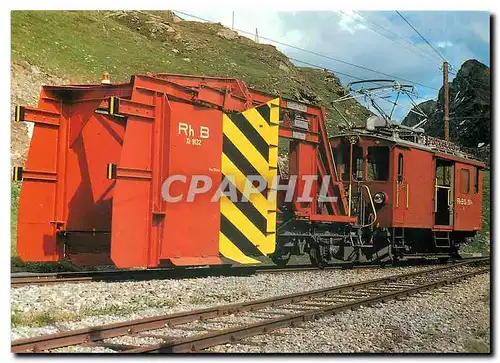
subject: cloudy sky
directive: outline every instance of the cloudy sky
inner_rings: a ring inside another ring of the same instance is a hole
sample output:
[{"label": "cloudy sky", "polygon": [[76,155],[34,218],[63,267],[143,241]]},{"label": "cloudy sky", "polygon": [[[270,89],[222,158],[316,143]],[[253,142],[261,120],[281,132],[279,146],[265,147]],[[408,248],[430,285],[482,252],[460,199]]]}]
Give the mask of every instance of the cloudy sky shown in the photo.
[{"label": "cloudy sky", "polygon": [[[264,12],[256,8],[254,11],[238,10],[234,11],[234,28],[243,31],[239,34],[253,38],[257,27],[260,42],[273,44],[288,56],[295,59],[335,71],[344,84],[357,80],[349,76],[365,79],[384,78],[390,77],[365,70],[367,68],[401,78],[401,82],[412,81],[416,87],[420,100],[436,98],[438,90],[442,84],[442,73],[440,69],[443,60],[405,21],[400,15],[392,11],[376,12],[352,11]],[[418,12],[400,11],[404,18],[453,66],[452,71],[456,72],[464,61],[474,58],[489,66],[490,62],[490,14],[486,12],[454,11],[440,12],[436,11]],[[187,10],[177,10],[231,27],[232,17],[232,10]],[[407,112],[412,103],[405,97],[400,102],[394,118],[401,119]],[[313,54],[271,41],[271,39],[310,51],[317,54]],[[390,111],[391,105],[387,102],[380,101],[379,105]],[[197,20],[183,14],[177,13],[186,20]],[[455,76],[450,74],[450,81]],[[306,65],[293,61],[298,65]],[[346,63],[354,63],[357,67]]]}]

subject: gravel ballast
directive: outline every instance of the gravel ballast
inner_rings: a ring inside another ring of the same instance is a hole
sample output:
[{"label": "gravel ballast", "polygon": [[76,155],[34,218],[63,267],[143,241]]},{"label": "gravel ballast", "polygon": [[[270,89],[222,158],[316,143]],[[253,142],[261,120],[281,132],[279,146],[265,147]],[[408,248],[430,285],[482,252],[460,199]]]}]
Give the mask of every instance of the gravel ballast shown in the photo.
[{"label": "gravel ballast", "polygon": [[[208,277],[195,279],[130,282],[96,282],[81,284],[64,284],[41,286],[29,286],[11,289],[11,301],[15,325],[10,336],[15,339],[181,311],[210,306],[292,293],[426,269],[430,267],[401,268],[307,271],[282,274],[264,274],[241,277]],[[454,331],[458,337],[446,340],[448,346],[442,348],[446,351],[467,351],[489,343],[489,302],[485,294],[489,294],[489,275],[484,275],[445,289],[451,294],[445,298],[443,293],[430,293],[422,297],[412,297],[404,301],[389,302],[380,308],[365,308],[303,325],[301,329],[282,329],[275,335],[248,338],[246,344],[217,347],[213,351],[264,352],[341,352],[374,351],[441,351],[429,344],[439,344],[440,333],[447,337]],[[422,343],[405,345],[408,339],[422,335],[434,337],[428,341],[420,337]],[[109,351],[102,348],[76,348],[70,347],[59,351]],[[476,317],[479,324],[466,324],[460,327],[460,322],[473,322]],[[472,315],[464,321],[464,315]],[[439,326],[438,321],[447,323]]]},{"label": "gravel ballast", "polygon": [[210,348],[212,352],[283,353],[297,353],[301,352],[320,353],[351,353],[368,352],[379,353],[383,352],[398,353],[439,353],[462,352],[485,353],[490,351],[490,274],[483,274],[463,282],[412,296],[402,300],[395,300],[369,307],[362,307],[358,310],[344,312],[337,315],[302,324],[299,328],[285,328],[269,334],[244,339],[244,344],[227,345]]}]

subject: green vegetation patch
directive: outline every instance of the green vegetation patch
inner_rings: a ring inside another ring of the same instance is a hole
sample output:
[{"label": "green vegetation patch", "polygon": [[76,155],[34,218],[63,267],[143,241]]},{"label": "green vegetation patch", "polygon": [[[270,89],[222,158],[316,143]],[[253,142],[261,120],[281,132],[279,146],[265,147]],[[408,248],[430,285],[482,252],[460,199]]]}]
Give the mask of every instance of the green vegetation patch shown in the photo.
[{"label": "green vegetation patch", "polygon": [[165,299],[161,299],[141,298],[140,300],[132,301],[122,304],[112,304],[105,307],[94,309],[88,307],[72,312],[55,309],[51,309],[42,311],[34,311],[23,312],[19,311],[14,308],[11,314],[11,325],[13,328],[18,326],[41,327],[59,322],[68,321],[78,321],[90,316],[122,316],[134,313],[149,308],[157,308],[172,307],[176,305],[175,300]]},{"label": "green vegetation patch", "polygon": [[483,329],[476,332],[473,338],[467,339],[464,345],[465,350],[470,353],[490,353],[490,334],[489,330]]}]

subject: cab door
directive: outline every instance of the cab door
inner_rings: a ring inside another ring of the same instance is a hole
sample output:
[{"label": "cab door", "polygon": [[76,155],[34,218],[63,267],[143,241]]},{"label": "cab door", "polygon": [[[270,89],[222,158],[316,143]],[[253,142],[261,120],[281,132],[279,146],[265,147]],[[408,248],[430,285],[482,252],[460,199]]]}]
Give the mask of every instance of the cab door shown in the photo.
[{"label": "cab door", "polygon": [[455,204],[454,216],[455,220],[455,230],[470,231],[479,230],[482,222],[482,211],[481,178],[480,170],[475,166],[456,162],[455,178],[456,182],[455,188],[455,196],[454,200]]},{"label": "cab door", "polygon": [[454,222],[454,182],[455,178],[454,169],[454,161],[436,158],[434,185],[434,227],[446,227],[446,229],[452,229]]},{"label": "cab door", "polygon": [[405,226],[405,216],[407,208],[407,181],[405,175],[405,156],[403,151],[400,150],[394,154],[396,169],[395,179],[394,206],[393,224],[396,226]]}]

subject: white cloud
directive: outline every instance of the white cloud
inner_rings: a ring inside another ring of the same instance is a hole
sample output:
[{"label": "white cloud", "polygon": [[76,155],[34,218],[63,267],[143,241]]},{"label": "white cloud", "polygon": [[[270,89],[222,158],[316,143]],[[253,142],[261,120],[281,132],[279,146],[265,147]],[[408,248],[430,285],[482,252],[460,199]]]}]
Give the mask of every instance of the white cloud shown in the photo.
[{"label": "white cloud", "polygon": [[454,46],[452,45],[454,44],[450,41],[438,41],[440,42],[436,42],[435,45],[440,48],[446,48]]},{"label": "white cloud", "polygon": [[[261,43],[270,43],[261,37],[275,39],[284,43],[299,44],[302,40],[302,32],[298,31],[285,31],[286,25],[278,12],[272,11],[268,11],[264,12],[260,10],[234,10],[234,30],[243,30],[239,34],[254,40],[256,28],[258,30],[259,38]],[[180,11],[206,19],[215,22],[219,22],[228,28],[232,28],[233,10],[217,8],[212,9],[198,10],[191,10],[179,9]],[[198,20],[182,14],[178,14],[187,20]]]},{"label": "white cloud", "polygon": [[[443,63],[439,56],[403,21],[393,12],[357,12],[366,19],[351,11],[324,11],[278,12],[253,9],[251,10],[235,10],[235,28],[250,32],[249,38],[254,39],[255,28],[258,28],[260,42],[272,44],[289,56],[321,67],[348,74],[364,79],[391,77],[372,72],[316,55],[267,41],[261,37],[273,39],[328,56],[430,86],[434,89],[417,86],[420,95],[426,99],[435,97],[442,81],[442,73],[438,67]],[[466,59],[475,58],[487,63],[487,59],[482,60],[481,56],[489,58],[489,13],[481,12],[404,12],[404,16],[418,29],[431,44],[435,45],[451,64],[458,68]],[[194,10],[186,12],[214,21],[219,21],[230,28],[232,10],[214,9],[207,10]],[[370,29],[375,25],[367,20],[374,22],[413,43],[415,47],[392,35],[385,37]],[[395,113],[398,119],[406,112],[400,110],[410,105],[403,103]],[[336,73],[345,85],[355,79]],[[482,50],[483,54],[477,55],[478,49]],[[391,104],[387,104],[389,112]]]},{"label": "white cloud", "polygon": [[340,30],[345,31],[351,34],[353,34],[358,30],[366,29],[366,26],[362,24],[362,18],[358,15],[352,11],[339,11],[341,16],[339,22],[339,26]]}]

